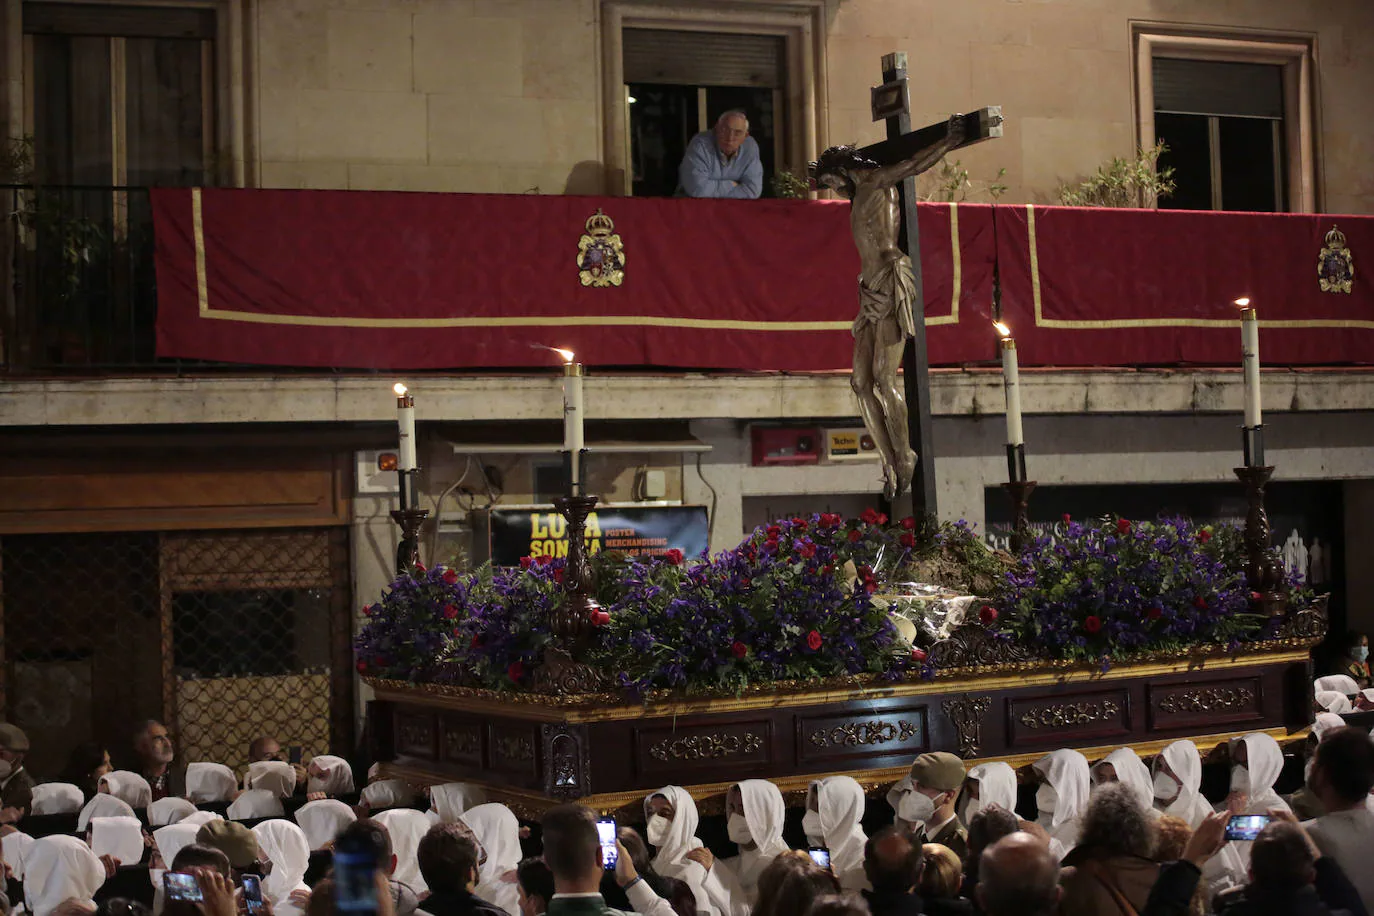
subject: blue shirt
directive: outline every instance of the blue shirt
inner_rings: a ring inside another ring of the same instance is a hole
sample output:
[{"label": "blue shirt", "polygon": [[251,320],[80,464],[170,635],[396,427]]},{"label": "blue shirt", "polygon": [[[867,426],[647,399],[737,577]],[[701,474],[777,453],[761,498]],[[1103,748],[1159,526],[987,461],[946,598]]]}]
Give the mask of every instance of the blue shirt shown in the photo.
[{"label": "blue shirt", "polygon": [[690,142],[679,170],[679,183],[678,194],[698,198],[724,198],[757,199],[762,191],[762,170],[757,142],[751,137],[746,137],[733,158],[728,160],[720,153],[713,131],[702,131],[695,135]]}]

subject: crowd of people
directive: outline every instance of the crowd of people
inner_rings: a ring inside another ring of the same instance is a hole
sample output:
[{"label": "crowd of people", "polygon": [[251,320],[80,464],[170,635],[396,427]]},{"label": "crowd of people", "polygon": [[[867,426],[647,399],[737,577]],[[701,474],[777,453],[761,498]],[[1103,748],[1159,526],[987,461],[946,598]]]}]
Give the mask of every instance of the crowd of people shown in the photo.
[{"label": "crowd of people", "polygon": [[[280,743],[266,736],[253,742],[243,772],[209,761],[180,766],[166,728],[150,721],[137,730],[131,769],[113,769],[105,748],[81,747],[60,782],[38,782],[26,771],[27,737],[12,725],[0,723],[0,834],[6,883],[0,909],[39,916],[99,913],[111,916],[329,916],[336,911],[400,916],[528,916],[631,911],[649,916],[964,916],[1062,916],[1368,914],[1374,906],[1374,871],[1360,866],[1374,842],[1374,739],[1333,713],[1320,712],[1302,749],[1305,762],[1301,789],[1284,797],[1276,789],[1285,760],[1279,744],[1265,732],[1246,735],[1217,747],[1207,762],[1230,767],[1228,791],[1210,801],[1203,793],[1204,761],[1193,741],[1176,741],[1148,760],[1123,747],[1092,763],[1076,750],[1056,750],[1018,771],[999,761],[972,766],[945,752],[921,754],[881,802],[870,804],[861,785],[847,775],[817,778],[792,817],[776,784],[755,778],[730,786],[724,798],[724,831],[700,818],[695,798],[681,786],[667,786],[646,795],[642,812],[616,828],[612,866],[594,812],[574,805],[554,808],[529,825],[475,787],[455,782],[421,789],[380,777],[356,791],[349,762],[323,754],[302,764],[284,760]],[[1255,814],[1264,820],[1255,833],[1227,838],[1227,823]]]}]

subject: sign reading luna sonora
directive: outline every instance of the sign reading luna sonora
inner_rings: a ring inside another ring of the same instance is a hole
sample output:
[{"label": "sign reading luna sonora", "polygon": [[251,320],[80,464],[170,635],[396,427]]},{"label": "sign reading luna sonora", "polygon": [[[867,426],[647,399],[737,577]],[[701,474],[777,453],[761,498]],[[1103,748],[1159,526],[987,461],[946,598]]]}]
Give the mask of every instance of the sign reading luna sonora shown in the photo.
[{"label": "sign reading luna sonora", "polygon": [[[708,549],[708,514],[705,506],[655,506],[651,507],[602,508],[588,515],[585,532],[588,553],[615,551],[631,556],[661,556],[674,548],[687,557],[699,556]],[[490,514],[490,557],[494,566],[515,566],[524,556],[566,558],[568,547],[566,518],[551,509],[493,509]]]}]

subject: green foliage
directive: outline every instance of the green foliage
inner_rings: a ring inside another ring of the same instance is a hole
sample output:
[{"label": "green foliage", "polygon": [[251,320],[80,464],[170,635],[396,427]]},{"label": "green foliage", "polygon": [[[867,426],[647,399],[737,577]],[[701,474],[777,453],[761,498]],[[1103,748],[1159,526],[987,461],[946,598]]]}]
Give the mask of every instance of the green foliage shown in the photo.
[{"label": "green foliage", "polygon": [[977,180],[971,179],[969,170],[962,165],[960,160],[950,161],[946,158],[941,160],[939,169],[932,173],[926,173],[928,186],[924,193],[918,194],[921,200],[931,202],[957,203],[967,201],[970,195],[986,194],[992,201],[998,200],[1009,187],[1001,181],[1006,175],[1006,168],[1000,168],[993,180]]},{"label": "green foliage", "polygon": [[805,199],[810,196],[811,190],[809,179],[804,175],[799,175],[791,171],[779,170],[772,175],[771,184],[774,196],[780,199]]},{"label": "green foliage", "polygon": [[1099,168],[1096,174],[1077,186],[1062,185],[1058,193],[1060,203],[1067,206],[1127,208],[1155,208],[1159,199],[1168,196],[1176,189],[1173,167],[1158,168],[1158,158],[1169,149],[1161,140],[1149,150],[1140,150],[1134,158],[1115,158]]}]

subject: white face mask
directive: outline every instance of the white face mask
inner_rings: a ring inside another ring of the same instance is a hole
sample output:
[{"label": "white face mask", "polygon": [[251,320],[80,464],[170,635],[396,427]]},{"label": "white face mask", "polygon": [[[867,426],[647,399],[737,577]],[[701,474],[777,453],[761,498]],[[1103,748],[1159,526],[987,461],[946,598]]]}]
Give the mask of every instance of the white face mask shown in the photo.
[{"label": "white face mask", "polygon": [[1037,790],[1036,795],[1036,801],[1039,812],[1043,815],[1052,815],[1056,809],[1058,797],[1056,792],[1052,786],[1047,783],[1043,783]]},{"label": "white face mask", "polygon": [[1304,766],[1304,785],[1310,789],[1311,785],[1310,781],[1315,761],[1315,757],[1309,757]]},{"label": "white face mask", "polygon": [[657,847],[662,847],[667,839],[670,823],[668,818],[660,814],[655,814],[649,818],[646,826],[647,840],[650,845]]},{"label": "white face mask", "polygon": [[8,760],[0,760],[0,779],[4,779],[9,777],[13,770],[12,762]]},{"label": "white face mask", "polygon": [[754,841],[746,819],[743,815],[736,813],[729,816],[727,823],[728,838],[733,842],[741,845],[753,843]]},{"label": "white face mask", "polygon": [[802,826],[811,845],[818,846],[825,845],[821,821],[818,812],[808,810],[803,817]]},{"label": "white face mask", "polygon": [[1155,774],[1153,782],[1154,797],[1164,803],[1171,803],[1177,798],[1181,791],[1181,785],[1165,772],[1161,771]]},{"label": "white face mask", "polygon": [[1237,765],[1232,768],[1231,776],[1230,789],[1232,792],[1249,793],[1250,787],[1247,768],[1242,766]]},{"label": "white face mask", "polygon": [[982,799],[970,798],[964,803],[961,819],[966,826],[983,808]]},{"label": "white face mask", "polygon": [[900,818],[909,822],[927,824],[934,815],[936,808],[932,799],[920,792],[913,790],[901,796],[898,807],[898,814]]}]

